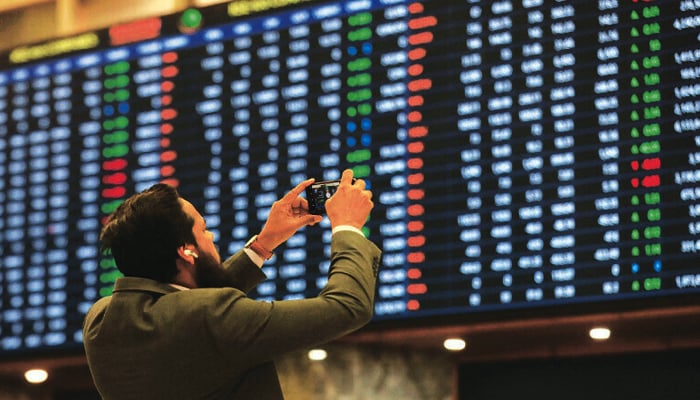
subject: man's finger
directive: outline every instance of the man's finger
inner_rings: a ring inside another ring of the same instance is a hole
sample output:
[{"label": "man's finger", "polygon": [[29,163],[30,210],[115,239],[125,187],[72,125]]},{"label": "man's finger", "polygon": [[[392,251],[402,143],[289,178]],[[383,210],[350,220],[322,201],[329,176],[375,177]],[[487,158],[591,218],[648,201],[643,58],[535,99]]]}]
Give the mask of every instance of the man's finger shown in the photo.
[{"label": "man's finger", "polygon": [[283,200],[288,201],[292,201],[303,193],[306,188],[307,187],[311,185],[315,180],[314,178],[310,178],[304,181],[303,181],[285,195],[282,199]]},{"label": "man's finger", "polygon": [[322,221],[323,217],[318,215],[312,215],[310,214],[305,216],[302,220],[305,226],[312,226]]},{"label": "man's finger", "polygon": [[353,172],[351,169],[347,169],[343,171],[340,184],[343,185],[350,185],[352,184]]}]

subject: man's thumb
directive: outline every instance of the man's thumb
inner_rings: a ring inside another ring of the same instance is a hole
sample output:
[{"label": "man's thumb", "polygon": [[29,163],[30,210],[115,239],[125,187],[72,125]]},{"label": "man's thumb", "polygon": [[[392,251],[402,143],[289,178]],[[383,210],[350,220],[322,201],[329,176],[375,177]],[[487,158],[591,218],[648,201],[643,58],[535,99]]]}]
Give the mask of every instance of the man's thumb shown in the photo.
[{"label": "man's thumb", "polygon": [[305,216],[302,220],[304,225],[311,226],[312,226],[322,221],[323,217],[319,215],[310,215],[312,214]]}]

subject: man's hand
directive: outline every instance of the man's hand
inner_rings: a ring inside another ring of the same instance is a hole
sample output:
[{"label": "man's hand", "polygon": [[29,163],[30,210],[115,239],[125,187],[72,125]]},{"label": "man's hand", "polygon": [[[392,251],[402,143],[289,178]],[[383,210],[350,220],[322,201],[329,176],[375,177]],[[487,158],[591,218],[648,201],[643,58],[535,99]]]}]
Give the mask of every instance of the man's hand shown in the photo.
[{"label": "man's hand", "polygon": [[322,220],[322,216],[309,214],[307,200],[299,196],[308,186],[315,182],[313,178],[302,182],[280,199],[272,205],[268,218],[264,226],[257,239],[260,244],[265,248],[271,251],[290,238],[298,230],[302,227],[308,225],[314,225]]},{"label": "man's hand", "polygon": [[326,211],[332,227],[343,225],[348,225],[360,229],[364,226],[374,205],[372,201],[372,192],[365,189],[365,184],[364,180],[358,179],[353,183],[353,171],[349,169],[343,172],[340,184],[334,194],[325,202]]}]

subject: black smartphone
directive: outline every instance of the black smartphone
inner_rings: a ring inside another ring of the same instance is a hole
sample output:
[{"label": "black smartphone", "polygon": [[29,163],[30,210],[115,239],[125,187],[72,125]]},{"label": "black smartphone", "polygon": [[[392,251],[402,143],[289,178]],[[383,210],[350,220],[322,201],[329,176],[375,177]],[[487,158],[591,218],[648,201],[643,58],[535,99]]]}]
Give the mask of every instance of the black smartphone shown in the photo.
[{"label": "black smartphone", "polygon": [[325,203],[336,191],[340,183],[340,180],[334,180],[330,181],[325,181],[315,182],[305,189],[309,208],[309,214],[324,215],[326,212],[325,207]]}]

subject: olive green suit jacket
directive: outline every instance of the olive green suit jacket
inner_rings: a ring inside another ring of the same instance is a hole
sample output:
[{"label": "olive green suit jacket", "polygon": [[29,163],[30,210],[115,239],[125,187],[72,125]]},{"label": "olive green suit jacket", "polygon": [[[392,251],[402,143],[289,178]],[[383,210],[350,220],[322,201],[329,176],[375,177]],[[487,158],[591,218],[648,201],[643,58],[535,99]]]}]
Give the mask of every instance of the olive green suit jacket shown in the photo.
[{"label": "olive green suit jacket", "polygon": [[331,263],[327,285],[316,298],[271,302],[257,301],[247,297],[245,293],[266,277],[244,252],[238,252],[224,263],[225,268],[238,280],[237,288],[179,290],[167,284],[144,278],[125,277],[117,280],[112,296],[99,299],[86,314],[83,331],[83,340],[89,366],[97,389],[105,400],[156,399],[283,399],[273,359],[283,353],[318,345],[346,334],[366,324],[372,317],[376,275],[381,253],[377,246],[355,232],[338,232],[333,235],[331,247]]}]

